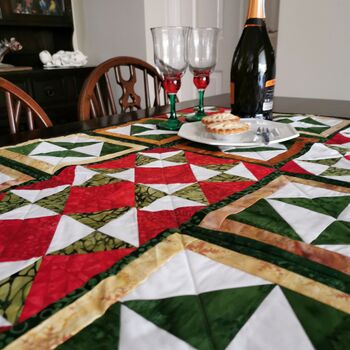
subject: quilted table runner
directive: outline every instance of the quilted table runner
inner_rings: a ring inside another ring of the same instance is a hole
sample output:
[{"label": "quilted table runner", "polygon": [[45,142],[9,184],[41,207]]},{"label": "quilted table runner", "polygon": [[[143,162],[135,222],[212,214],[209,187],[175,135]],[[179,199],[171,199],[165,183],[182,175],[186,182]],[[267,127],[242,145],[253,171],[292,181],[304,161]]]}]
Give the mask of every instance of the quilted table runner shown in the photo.
[{"label": "quilted table runner", "polygon": [[[15,349],[256,349],[348,349],[350,340],[350,122],[342,119],[307,115],[279,115],[274,117],[299,129],[300,138],[276,145],[242,149],[222,149],[182,140],[173,132],[158,130],[156,126],[166,115],[84,133],[44,140],[36,140],[0,149],[0,348]],[[192,108],[179,112],[181,118],[194,112]],[[209,113],[226,110],[218,107],[207,107]]]}]

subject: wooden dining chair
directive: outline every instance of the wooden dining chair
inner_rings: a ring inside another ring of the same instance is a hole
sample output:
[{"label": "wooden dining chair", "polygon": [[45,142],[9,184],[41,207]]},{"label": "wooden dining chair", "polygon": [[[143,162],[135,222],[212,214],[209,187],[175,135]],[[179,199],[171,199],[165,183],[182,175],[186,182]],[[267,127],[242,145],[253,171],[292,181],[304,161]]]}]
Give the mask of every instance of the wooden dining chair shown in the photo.
[{"label": "wooden dining chair", "polygon": [[79,99],[78,111],[80,120],[87,120],[91,118],[97,118],[108,115],[118,114],[117,101],[120,107],[119,111],[124,112],[157,106],[167,103],[167,97],[162,85],[163,80],[161,76],[153,66],[142,60],[134,57],[122,56],[112,58],[98,65],[90,74],[83,86]]},{"label": "wooden dining chair", "polygon": [[42,127],[48,127],[52,126],[52,122],[45,112],[33,98],[20,88],[4,78],[0,78],[0,91],[4,92],[5,102],[10,130],[11,135],[20,131],[20,127],[27,125],[22,130],[33,130]]}]

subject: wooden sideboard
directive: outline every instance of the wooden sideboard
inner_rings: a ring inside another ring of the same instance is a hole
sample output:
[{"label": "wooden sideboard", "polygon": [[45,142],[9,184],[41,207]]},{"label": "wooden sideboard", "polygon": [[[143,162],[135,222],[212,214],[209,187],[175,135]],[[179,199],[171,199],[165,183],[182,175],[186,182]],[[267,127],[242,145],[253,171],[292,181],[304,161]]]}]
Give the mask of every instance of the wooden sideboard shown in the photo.
[{"label": "wooden sideboard", "polygon": [[[0,72],[0,76],[14,83],[27,92],[38,102],[48,115],[54,124],[60,124],[74,121],[78,119],[77,104],[80,91],[85,80],[94,67],[83,67],[81,68],[57,69],[45,69],[39,68],[31,70],[8,72]],[[7,115],[5,109],[5,102],[3,96],[0,99],[0,135],[6,133],[8,129]]]},{"label": "wooden sideboard", "polygon": [[[27,92],[42,106],[54,124],[60,124],[77,120],[77,109],[78,97],[83,83],[94,67],[89,67],[62,69],[43,69],[38,54],[43,50],[47,50],[52,54],[60,50],[73,51],[72,37],[74,30],[74,26],[72,14],[71,0],[55,0],[45,3],[56,4],[56,12],[46,12],[38,5],[46,2],[44,1],[34,0],[27,2],[19,0],[0,0],[0,40],[15,37],[23,46],[23,50],[7,54],[4,59],[4,63],[13,64],[16,68],[30,66],[32,70],[4,71],[0,70],[0,76],[14,83]],[[6,115],[4,99],[0,95],[0,135],[8,132],[8,124]],[[16,8],[21,6],[21,12]],[[22,7],[29,6],[29,8]]]}]

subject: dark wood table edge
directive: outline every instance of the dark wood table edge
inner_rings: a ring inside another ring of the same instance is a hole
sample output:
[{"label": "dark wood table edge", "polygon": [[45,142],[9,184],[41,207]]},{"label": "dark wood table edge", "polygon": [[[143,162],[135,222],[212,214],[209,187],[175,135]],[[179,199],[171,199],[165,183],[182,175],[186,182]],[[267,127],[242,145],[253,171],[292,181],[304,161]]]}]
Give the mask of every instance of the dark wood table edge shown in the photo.
[{"label": "dark wood table edge", "polygon": [[[43,139],[67,135],[80,132],[84,132],[113,125],[117,125],[136,120],[148,117],[153,117],[169,112],[169,105],[143,110],[95,119],[84,122],[78,121],[66,124],[58,125],[50,128],[46,128],[28,132],[24,132],[13,135],[0,135],[0,146],[13,145],[34,139],[43,138]],[[307,99],[283,97],[275,97],[274,104],[274,112],[281,113],[291,113],[312,114],[325,116],[340,117],[350,119],[350,101],[325,100],[317,99]],[[229,107],[229,94],[223,94],[205,98],[205,104],[225,107]],[[182,102],[177,104],[177,110],[193,107],[197,104],[197,100],[193,100]]]}]

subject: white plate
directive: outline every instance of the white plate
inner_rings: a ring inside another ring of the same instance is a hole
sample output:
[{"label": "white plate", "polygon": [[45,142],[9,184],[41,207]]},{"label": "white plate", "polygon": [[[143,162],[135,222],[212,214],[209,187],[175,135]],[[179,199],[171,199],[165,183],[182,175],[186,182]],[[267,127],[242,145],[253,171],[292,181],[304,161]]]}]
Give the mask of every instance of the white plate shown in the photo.
[{"label": "white plate", "polygon": [[234,146],[238,147],[255,146],[260,146],[264,144],[261,136],[256,135],[257,127],[267,127],[270,131],[270,140],[269,144],[274,144],[286,141],[298,137],[299,133],[293,127],[288,124],[251,118],[242,120],[242,121],[250,124],[250,130],[245,132],[228,136],[226,134],[222,139],[218,139],[217,136],[207,132],[205,126],[200,122],[184,123],[178,133],[180,137],[196,142],[210,145],[221,146]]}]

